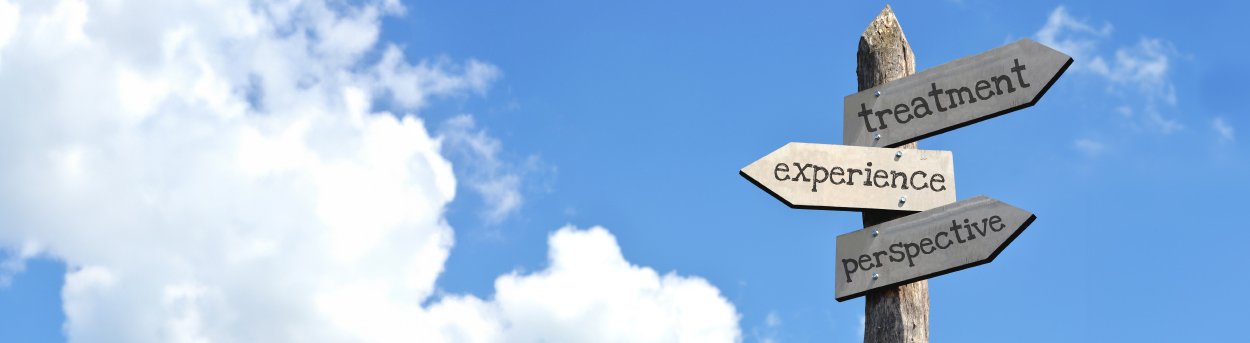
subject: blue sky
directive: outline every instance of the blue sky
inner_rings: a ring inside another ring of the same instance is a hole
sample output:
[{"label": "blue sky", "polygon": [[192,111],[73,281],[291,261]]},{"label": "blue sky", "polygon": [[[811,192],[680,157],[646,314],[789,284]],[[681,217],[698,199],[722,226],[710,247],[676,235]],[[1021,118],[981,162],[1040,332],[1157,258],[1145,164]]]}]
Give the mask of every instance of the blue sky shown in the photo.
[{"label": "blue sky", "polygon": [[[562,2],[414,1],[380,19],[380,41],[393,43],[410,59],[450,64],[448,73],[471,75],[470,60],[494,67],[488,86],[428,95],[422,107],[404,106],[400,98],[374,98],[374,110],[413,111],[433,134],[447,140],[441,151],[454,166],[458,194],[445,207],[445,219],[456,237],[426,305],[444,297],[495,299],[501,275],[536,275],[549,267],[549,237],[565,225],[607,227],[628,263],[684,277],[705,279],[735,309],[743,342],[860,341],[863,299],[834,302],[834,237],[861,227],[859,213],[790,209],[737,175],[738,169],[789,142],[841,143],[841,98],[855,91],[855,52],[858,36],[885,3]],[[1245,293],[1248,228],[1239,215],[1250,167],[1246,143],[1245,79],[1250,73],[1239,61],[1246,48],[1237,35],[1250,29],[1233,15],[1250,10],[1244,3],[1109,2],[1008,4],[968,0],[891,3],[915,52],[918,71],[1027,37],[1066,51],[1076,61],[1036,106],[919,142],[922,149],[953,150],[961,199],[985,194],[1035,213],[1039,219],[992,263],[930,280],[931,338],[935,341],[1234,341],[1250,299]],[[62,289],[74,261],[88,258],[51,240],[26,259],[0,267],[0,341],[65,341]],[[0,261],[18,261],[26,237],[39,237],[38,218],[2,222],[18,234],[0,236]],[[0,215],[30,211],[16,195],[0,200]],[[0,43],[0,72],[17,57]]]}]

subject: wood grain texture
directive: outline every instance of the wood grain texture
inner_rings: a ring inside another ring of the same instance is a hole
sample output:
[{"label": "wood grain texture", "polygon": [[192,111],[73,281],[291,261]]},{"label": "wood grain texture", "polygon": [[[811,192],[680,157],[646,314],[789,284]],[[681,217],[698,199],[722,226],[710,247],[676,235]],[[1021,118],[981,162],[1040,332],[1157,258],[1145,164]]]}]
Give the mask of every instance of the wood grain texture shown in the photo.
[{"label": "wood grain texture", "polygon": [[[864,342],[928,342],[929,322],[929,298],[927,281],[923,280],[895,287],[889,287],[867,295],[865,302]],[[865,90],[915,73],[915,56],[892,9],[887,5],[868,26],[861,36],[858,47],[856,72],[859,90]],[[904,216],[909,212],[891,211],[864,211],[863,216],[863,227],[871,226]],[[917,143],[910,143],[900,147],[906,149],[918,149]]]},{"label": "wood grain texture", "polygon": [[[904,78],[877,85],[846,96],[843,105],[843,144],[860,146],[891,147],[937,135],[1031,106],[1039,100],[1072,63],[1072,57],[1027,38],[977,54],[957,59]],[[864,74],[872,71],[861,65],[860,86],[911,63],[910,51],[904,46],[897,48],[891,43],[890,50],[903,51],[905,57],[882,60],[886,70],[874,75]],[[859,47],[871,46],[870,39],[863,39]],[[887,53],[875,56],[888,57]]]},{"label": "wood grain texture", "polygon": [[839,145],[792,142],[741,169],[740,174],[757,186],[792,208],[846,210],[859,211],[872,209],[917,212],[947,205],[956,201],[956,183],[952,154],[948,151],[936,151],[905,149],[892,149]]},{"label": "wood grain texture", "polygon": [[839,268],[835,278],[837,301],[844,301],[882,289],[938,276],[991,262],[1037,218],[1032,213],[1003,202],[982,195],[873,226],[839,235],[837,239],[836,256]]}]

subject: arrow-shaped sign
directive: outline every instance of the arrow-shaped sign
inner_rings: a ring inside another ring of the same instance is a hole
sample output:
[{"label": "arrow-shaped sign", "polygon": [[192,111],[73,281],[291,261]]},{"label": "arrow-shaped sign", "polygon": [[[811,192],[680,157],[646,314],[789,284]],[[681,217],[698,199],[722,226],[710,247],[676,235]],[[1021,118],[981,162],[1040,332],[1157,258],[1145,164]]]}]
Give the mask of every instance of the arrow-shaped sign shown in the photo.
[{"label": "arrow-shaped sign", "polygon": [[929,278],[990,262],[1028,226],[1037,218],[1033,214],[989,197],[980,196],[932,209],[838,236],[836,246],[838,269],[835,279],[837,301],[843,301],[860,296],[872,290]]},{"label": "arrow-shaped sign", "polygon": [[1022,39],[1013,43],[973,56],[962,58],[886,84],[846,96],[844,100],[844,144],[862,146],[895,147],[1034,105],[1073,61],[1071,57],[1029,39]]},{"label": "arrow-shaped sign", "polygon": [[952,154],[948,151],[877,148],[792,142],[740,170],[741,175],[792,208],[849,210],[880,209],[907,211],[921,211],[955,202],[955,183]]}]

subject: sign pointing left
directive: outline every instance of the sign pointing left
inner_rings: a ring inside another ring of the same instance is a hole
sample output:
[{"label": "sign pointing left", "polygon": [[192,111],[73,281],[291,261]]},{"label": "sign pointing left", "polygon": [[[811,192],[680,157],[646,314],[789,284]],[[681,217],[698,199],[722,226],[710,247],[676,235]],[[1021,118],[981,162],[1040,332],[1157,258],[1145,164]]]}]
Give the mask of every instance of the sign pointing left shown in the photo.
[{"label": "sign pointing left", "polygon": [[952,154],[948,151],[878,148],[792,142],[740,170],[742,176],[792,208],[848,210],[879,209],[902,211],[922,211],[955,202],[955,183]]}]

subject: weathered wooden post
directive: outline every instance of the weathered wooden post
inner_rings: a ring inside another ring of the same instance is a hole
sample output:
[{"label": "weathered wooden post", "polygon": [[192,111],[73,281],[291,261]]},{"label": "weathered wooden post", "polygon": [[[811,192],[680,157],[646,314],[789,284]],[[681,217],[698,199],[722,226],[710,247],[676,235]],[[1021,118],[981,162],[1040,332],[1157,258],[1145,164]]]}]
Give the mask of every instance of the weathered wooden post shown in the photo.
[{"label": "weathered wooden post", "polygon": [[[929,296],[927,280],[920,280],[915,282],[884,289],[867,295],[865,303],[864,342],[928,342],[929,322]],[[859,91],[862,91],[915,73],[915,56],[892,9],[887,5],[861,35],[858,46],[856,71]],[[905,216],[909,212],[881,210],[863,211],[863,225],[867,227]],[[899,147],[905,149],[918,149],[918,144],[913,142]]]},{"label": "weathered wooden post", "polygon": [[1073,62],[1069,56],[1026,38],[976,55],[957,59],[915,75],[914,55],[891,8],[887,5],[861,35],[857,55],[858,92],[844,97],[842,145],[790,143],[741,169],[740,175],[791,208],[803,209],[861,211],[864,228],[837,236],[836,298],[839,302],[866,295],[864,342],[928,342],[929,302],[927,279],[990,262],[1037,218],[1032,213],[982,195],[957,202],[951,152],[918,150],[917,141],[1034,105]]}]

